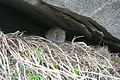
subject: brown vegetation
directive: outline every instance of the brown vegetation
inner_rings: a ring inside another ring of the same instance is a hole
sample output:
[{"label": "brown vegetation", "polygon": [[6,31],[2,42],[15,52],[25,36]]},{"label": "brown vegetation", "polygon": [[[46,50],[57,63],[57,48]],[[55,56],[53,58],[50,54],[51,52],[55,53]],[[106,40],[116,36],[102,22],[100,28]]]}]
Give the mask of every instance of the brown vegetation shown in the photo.
[{"label": "brown vegetation", "polygon": [[44,80],[79,80],[77,79],[85,80],[89,79],[89,80],[93,79],[91,80],[120,80],[120,75],[118,72],[118,71],[120,68],[120,58],[116,55],[108,52],[107,48],[101,48],[95,49],[92,47],[88,46],[83,42],[74,42],[75,38],[74,38],[72,42],[68,43],[64,43],[59,45],[57,45],[46,39],[42,37],[38,36],[31,36],[21,37],[22,33],[17,32],[13,33],[5,34],[2,32],[0,32],[0,79],[14,80],[16,79],[21,80],[37,79]]}]

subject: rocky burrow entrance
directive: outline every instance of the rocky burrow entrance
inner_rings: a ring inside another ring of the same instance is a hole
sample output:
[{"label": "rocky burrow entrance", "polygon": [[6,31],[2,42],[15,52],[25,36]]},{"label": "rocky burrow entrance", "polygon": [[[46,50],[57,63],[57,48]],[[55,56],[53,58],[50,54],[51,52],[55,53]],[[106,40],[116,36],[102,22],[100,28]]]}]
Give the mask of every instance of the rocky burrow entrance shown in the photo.
[{"label": "rocky burrow entrance", "polygon": [[13,32],[18,31],[16,30],[24,31],[28,31],[24,34],[31,35],[39,35],[45,37],[46,32],[50,29],[55,27],[59,27],[66,31],[66,39],[67,41],[71,41],[74,36],[85,36],[76,40],[78,41],[83,41],[89,44],[96,44],[94,45],[102,44],[100,45],[105,44],[107,45],[112,49],[110,50],[119,51],[120,46],[119,41],[119,40],[111,36],[103,27],[93,20],[91,18],[80,15],[79,15],[68,10],[63,8],[61,8],[47,4],[48,3],[43,3],[36,7],[32,7],[29,5],[22,4],[16,3],[14,6],[8,3],[7,5],[5,4],[0,4],[0,11],[1,9],[0,16],[0,27],[3,32],[4,30],[4,33]]}]

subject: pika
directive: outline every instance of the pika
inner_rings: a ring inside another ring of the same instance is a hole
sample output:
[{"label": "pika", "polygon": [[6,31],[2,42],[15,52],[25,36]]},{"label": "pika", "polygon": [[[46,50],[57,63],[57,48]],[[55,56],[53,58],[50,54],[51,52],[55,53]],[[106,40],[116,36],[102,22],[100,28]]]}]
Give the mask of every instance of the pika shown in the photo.
[{"label": "pika", "polygon": [[50,40],[54,43],[59,44],[64,42],[66,37],[66,31],[62,29],[57,27],[58,28],[53,28],[47,31],[45,35],[46,38]]}]

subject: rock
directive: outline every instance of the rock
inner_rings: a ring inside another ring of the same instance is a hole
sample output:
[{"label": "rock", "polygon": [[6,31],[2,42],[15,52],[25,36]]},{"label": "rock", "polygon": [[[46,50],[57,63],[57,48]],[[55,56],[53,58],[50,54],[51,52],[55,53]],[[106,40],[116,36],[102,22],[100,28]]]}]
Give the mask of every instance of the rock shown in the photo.
[{"label": "rock", "polygon": [[[5,5],[10,6],[22,12],[27,15],[33,19],[38,23],[47,26],[40,26],[40,28],[43,28],[47,30],[53,27],[59,27],[66,31],[66,33],[70,30],[75,33],[80,35],[84,35],[86,39],[93,43],[99,44],[100,40],[101,41],[109,46],[110,46],[116,50],[119,51],[120,45],[120,40],[114,36],[109,33],[109,31],[95,21],[89,17],[84,16],[74,12],[62,7],[58,7],[47,3],[39,0],[40,1],[36,0],[1,0],[0,3],[4,4]],[[38,29],[37,26],[36,28]],[[73,34],[72,32],[71,34]]]},{"label": "rock", "polygon": [[120,17],[119,19],[120,15],[120,6],[119,6],[120,4],[120,0],[42,0],[48,3],[62,7],[69,9],[74,12],[78,13],[78,14],[90,17],[95,20],[101,25],[110,33],[113,34],[111,35],[117,38],[120,39]]}]

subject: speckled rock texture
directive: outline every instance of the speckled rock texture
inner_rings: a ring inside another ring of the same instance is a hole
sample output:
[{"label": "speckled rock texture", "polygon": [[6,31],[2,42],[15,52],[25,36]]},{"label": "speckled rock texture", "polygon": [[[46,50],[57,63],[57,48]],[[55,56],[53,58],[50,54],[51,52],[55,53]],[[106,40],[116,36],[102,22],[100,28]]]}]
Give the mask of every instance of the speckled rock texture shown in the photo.
[{"label": "speckled rock texture", "polygon": [[70,9],[72,11],[77,13],[81,15],[88,16],[95,20],[101,25],[110,33],[115,37],[119,39],[120,39],[120,0],[42,0],[45,1],[48,3],[62,7],[64,7]]}]

